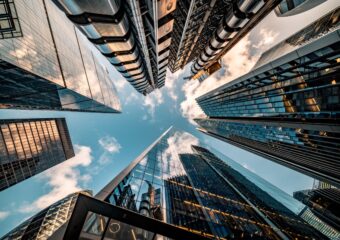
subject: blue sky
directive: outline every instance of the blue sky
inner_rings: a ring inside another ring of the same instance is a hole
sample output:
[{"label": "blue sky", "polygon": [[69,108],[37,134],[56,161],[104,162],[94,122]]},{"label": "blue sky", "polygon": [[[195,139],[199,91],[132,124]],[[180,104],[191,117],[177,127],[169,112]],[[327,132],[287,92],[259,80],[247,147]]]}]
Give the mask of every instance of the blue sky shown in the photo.
[{"label": "blue sky", "polygon": [[200,85],[196,81],[185,82],[183,77],[188,75],[188,68],[174,74],[168,74],[165,87],[145,97],[137,93],[115,70],[110,70],[122,103],[122,114],[79,113],[75,112],[0,110],[0,118],[25,118],[62,117],[66,118],[73,144],[77,153],[76,157],[31,178],[4,191],[0,192],[0,236],[6,233],[25,219],[33,215],[43,208],[72,192],[82,189],[89,189],[96,193],[142,152],[150,144],[172,125],[179,129],[191,133],[205,143],[210,145],[291,195],[293,191],[311,187],[313,179],[252,154],[197,132],[191,119],[202,114],[195,103],[194,98],[249,71],[256,61],[260,53],[317,18],[339,5],[338,0],[329,0],[320,6],[298,16],[285,18],[278,18],[272,13],[261,23],[230,52],[224,57],[222,62],[224,69]]}]

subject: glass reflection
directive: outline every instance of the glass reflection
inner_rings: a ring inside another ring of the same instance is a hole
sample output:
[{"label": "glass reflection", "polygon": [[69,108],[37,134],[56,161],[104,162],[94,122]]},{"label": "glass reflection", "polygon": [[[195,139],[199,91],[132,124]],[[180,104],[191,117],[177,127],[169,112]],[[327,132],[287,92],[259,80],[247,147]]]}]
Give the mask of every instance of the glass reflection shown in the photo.
[{"label": "glass reflection", "polygon": [[[252,179],[247,180],[241,171],[233,170],[207,149],[197,147],[181,149],[187,143],[188,139],[179,137],[182,133],[171,130],[156,144],[113,190],[106,200],[112,204],[130,209],[148,217],[154,218],[206,236],[210,238],[259,239],[278,239],[273,228],[256,213],[253,206],[222,178],[209,164],[213,164],[223,174],[228,174],[227,178],[241,191],[246,195],[247,199],[255,199],[253,202],[262,213],[273,221],[283,231],[291,238],[303,236],[320,236],[316,233],[301,219],[291,210],[285,206],[286,202],[281,199],[275,199],[269,195],[276,191],[281,192],[277,189],[268,187],[272,191],[268,194],[262,190],[264,183],[260,181],[252,183]],[[300,226],[296,226],[296,222],[304,223]]]},{"label": "glass reflection", "polygon": [[[23,36],[13,41],[6,39],[0,39],[0,71],[1,75],[0,96],[0,108],[38,109],[83,111],[117,113],[121,110],[115,87],[106,67],[113,67],[104,59],[98,59],[101,57],[88,41],[74,26],[60,10],[51,1],[45,1],[46,12],[41,2],[28,3],[24,2],[17,6],[19,19],[29,19],[29,21],[22,21]],[[67,42],[64,35],[68,35]],[[105,65],[99,64],[100,60]]]}]

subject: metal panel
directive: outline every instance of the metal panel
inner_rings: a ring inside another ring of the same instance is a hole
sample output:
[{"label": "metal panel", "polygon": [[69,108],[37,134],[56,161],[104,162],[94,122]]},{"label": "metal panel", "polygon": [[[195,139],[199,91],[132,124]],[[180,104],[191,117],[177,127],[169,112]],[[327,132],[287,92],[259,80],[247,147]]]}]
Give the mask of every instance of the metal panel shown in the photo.
[{"label": "metal panel", "polygon": [[157,12],[158,20],[162,18],[170,13],[176,9],[176,0],[158,0],[157,3]]},{"label": "metal panel", "polygon": [[160,52],[170,46],[171,42],[171,38],[170,38],[166,40],[165,41],[158,45],[158,52]]},{"label": "metal panel", "polygon": [[158,39],[159,39],[171,32],[173,28],[174,20],[170,20],[170,21],[164,24],[158,28]]}]

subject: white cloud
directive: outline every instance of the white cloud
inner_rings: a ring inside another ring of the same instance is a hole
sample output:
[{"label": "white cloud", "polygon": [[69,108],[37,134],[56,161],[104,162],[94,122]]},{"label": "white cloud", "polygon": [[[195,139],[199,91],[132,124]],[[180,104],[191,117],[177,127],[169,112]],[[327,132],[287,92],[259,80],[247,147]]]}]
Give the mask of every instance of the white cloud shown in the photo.
[{"label": "white cloud", "polygon": [[[190,134],[185,132],[175,132],[175,134],[167,139],[168,147],[162,154],[162,161],[163,169],[167,170],[169,167],[168,162],[172,160],[174,161],[178,158],[178,154],[188,153],[192,153],[191,145],[197,145],[199,144],[199,140],[197,138]],[[171,169],[169,169],[170,171],[169,178],[173,174],[181,174],[175,171],[171,171]]]},{"label": "white cloud", "polygon": [[164,101],[162,93],[159,89],[155,89],[155,90],[146,96],[145,95],[143,104],[147,109],[148,107],[148,113],[150,114],[151,120],[154,120],[155,114],[155,110],[157,106],[161,105]]},{"label": "white cloud", "polygon": [[78,167],[85,167],[90,165],[92,161],[91,148],[84,146],[75,145],[75,150],[76,156],[54,167],[47,170],[42,174],[41,178],[46,181],[48,185],[52,188],[49,193],[38,198],[37,200],[30,204],[25,204],[17,211],[27,213],[43,209],[66,196],[71,193],[79,191],[82,189],[79,185],[79,183],[84,184],[90,180],[91,180],[91,176],[88,174],[81,175]]},{"label": "white cloud", "polygon": [[183,77],[185,77],[185,73],[186,73],[185,69],[181,69],[174,73],[172,73],[168,70],[167,72],[165,84],[166,93],[172,100],[177,101],[178,97],[178,93],[176,88],[178,84],[179,81],[183,81]]},{"label": "white cloud", "polygon": [[[99,165],[106,165],[108,163],[113,159],[113,155],[120,152],[121,146],[117,140],[117,139],[111,136],[104,136],[98,140],[98,142],[104,150],[104,151],[100,156],[98,160]],[[98,173],[102,168],[102,166],[100,168],[98,165],[94,167],[96,168],[94,174]],[[91,171],[92,173],[92,168]]]},{"label": "white cloud", "polygon": [[253,45],[253,47],[259,49],[264,50],[268,50],[266,49],[269,45],[270,47],[275,41],[279,35],[279,33],[277,32],[275,32],[266,28],[262,28],[259,33],[261,37],[261,39],[258,43]]},{"label": "white cloud", "polygon": [[197,145],[199,144],[199,140],[197,138],[190,134],[186,132],[175,132],[175,134],[167,139],[168,145],[169,145],[168,149],[176,150],[177,154],[186,153],[192,153],[191,145]]},{"label": "white cloud", "polygon": [[196,98],[224,84],[229,82],[246,73],[254,66],[261,52],[274,42],[278,34],[273,31],[269,31],[263,28],[259,32],[257,41],[250,39],[249,35],[246,36],[225,55],[221,60],[222,70],[200,83],[196,80],[187,81],[182,87],[185,95],[185,100],[180,105],[182,116],[188,119],[193,124],[195,124],[193,120],[195,118],[204,116],[204,114],[195,101]]},{"label": "white cloud", "polygon": [[118,91],[118,93],[122,92],[124,89],[128,84],[127,80],[126,80],[123,78],[116,78],[114,82],[114,84],[116,88]]},{"label": "white cloud", "polygon": [[[108,163],[112,160],[112,154],[108,153],[109,152],[105,152],[100,156],[98,161],[100,165],[104,165]],[[100,170],[102,169],[97,169]]]},{"label": "white cloud", "polygon": [[100,138],[98,142],[105,150],[106,151],[113,154],[114,153],[119,153],[121,146],[118,141],[114,137],[110,136],[107,136]]},{"label": "white cloud", "polygon": [[130,91],[128,96],[126,97],[124,102],[126,105],[131,103],[135,103],[140,97],[141,99],[141,95],[137,95],[140,93],[138,93],[134,90],[133,90],[131,91]]},{"label": "white cloud", "polygon": [[195,100],[198,97],[224,84],[249,71],[255,63],[255,58],[250,57],[249,50],[250,42],[248,37],[245,37],[226,55],[222,58],[222,62],[223,70],[225,70],[225,74],[223,76],[219,76],[216,74],[210,77],[201,83],[199,81],[195,80],[188,81],[183,85],[182,90],[184,91],[186,99],[180,104],[182,115],[187,118],[190,122],[194,124],[193,119],[200,116],[204,115],[204,114],[197,104]]},{"label": "white cloud", "polygon": [[8,211],[0,211],[0,221],[5,220],[10,214],[10,212]]}]

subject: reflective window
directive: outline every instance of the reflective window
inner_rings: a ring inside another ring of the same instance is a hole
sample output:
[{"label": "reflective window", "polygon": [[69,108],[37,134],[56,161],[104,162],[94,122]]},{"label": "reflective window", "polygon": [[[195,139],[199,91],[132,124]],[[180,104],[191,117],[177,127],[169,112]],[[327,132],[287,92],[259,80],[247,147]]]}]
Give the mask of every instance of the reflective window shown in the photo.
[{"label": "reflective window", "polygon": [[16,9],[14,4],[14,0],[0,0],[0,39],[18,37],[22,36],[21,30],[19,22],[17,15]]}]

